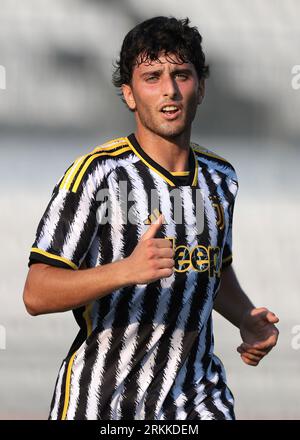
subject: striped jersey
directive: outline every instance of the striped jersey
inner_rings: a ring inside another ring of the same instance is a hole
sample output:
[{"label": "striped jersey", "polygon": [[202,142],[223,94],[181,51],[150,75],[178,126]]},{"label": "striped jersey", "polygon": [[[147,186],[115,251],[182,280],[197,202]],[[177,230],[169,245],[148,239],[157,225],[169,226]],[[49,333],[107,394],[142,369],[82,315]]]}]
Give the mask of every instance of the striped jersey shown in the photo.
[{"label": "striped jersey", "polygon": [[229,162],[199,145],[191,143],[189,153],[189,169],[184,172],[170,172],[150,157],[139,144],[133,133],[127,137],[115,139],[76,159],[55,186],[51,199],[39,223],[29,259],[29,266],[38,261],[54,266],[76,270],[82,267],[92,268],[122,259],[130,255],[151,223],[162,212],[165,220],[156,237],[171,240],[175,251],[175,267],[172,275],[151,283],[126,286],[73,311],[74,316],[80,328],[78,334],[60,367],[50,408],[49,419],[162,420],[234,419],[234,398],[226,383],[225,367],[215,354],[212,319],[213,302],[217,294],[222,270],[232,262],[232,222],[234,202],[238,187],[235,171]]}]

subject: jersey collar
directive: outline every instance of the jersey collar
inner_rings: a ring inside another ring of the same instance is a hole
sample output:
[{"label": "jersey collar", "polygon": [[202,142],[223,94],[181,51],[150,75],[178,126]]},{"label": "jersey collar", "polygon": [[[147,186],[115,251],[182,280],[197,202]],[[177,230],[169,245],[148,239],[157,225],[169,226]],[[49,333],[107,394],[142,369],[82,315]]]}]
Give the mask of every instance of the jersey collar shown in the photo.
[{"label": "jersey collar", "polygon": [[[138,142],[133,132],[127,137],[128,143],[131,148],[136,155],[142,160],[146,166],[154,171],[158,174],[171,186],[183,186],[179,179],[177,179],[177,176],[173,175],[167,170],[155,161],[143,150],[141,146]],[[194,151],[190,146],[189,157],[189,167],[190,173],[185,186],[196,186],[198,179],[198,163]]]}]

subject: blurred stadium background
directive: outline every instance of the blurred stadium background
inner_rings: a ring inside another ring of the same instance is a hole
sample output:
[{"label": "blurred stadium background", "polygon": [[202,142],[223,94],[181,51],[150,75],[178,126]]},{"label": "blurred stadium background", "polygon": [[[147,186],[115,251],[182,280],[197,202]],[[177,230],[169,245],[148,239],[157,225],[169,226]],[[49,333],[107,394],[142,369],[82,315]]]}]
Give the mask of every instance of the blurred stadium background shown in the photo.
[{"label": "blurred stadium background", "polygon": [[124,35],[138,22],[156,15],[172,15],[182,18],[188,16],[202,33],[204,47],[211,70],[205,99],[194,124],[193,139],[229,159],[235,167],[239,176],[240,188],[235,209],[234,230],[234,265],[242,285],[257,306],[266,306],[279,315],[281,332],[278,346],[256,369],[242,363],[236,350],[240,340],[238,330],[215,313],[215,329],[216,351],[226,366],[229,385],[236,397],[236,414],[238,419],[300,419],[300,339],[295,333],[300,323],[299,217],[300,109],[300,92],[292,72],[293,66],[300,65],[300,3],[296,0],[187,0],[180,4],[170,0],[109,0],[0,0],[0,76],[1,229],[0,330],[0,419],[43,419],[47,417],[58,368],[77,332],[77,327],[71,312],[33,317],[27,316],[22,300],[22,292],[27,270],[28,256],[38,222],[48,202],[53,186],[73,159],[111,138],[129,134],[134,128],[132,116],[125,108],[111,82],[112,62],[117,57]]}]

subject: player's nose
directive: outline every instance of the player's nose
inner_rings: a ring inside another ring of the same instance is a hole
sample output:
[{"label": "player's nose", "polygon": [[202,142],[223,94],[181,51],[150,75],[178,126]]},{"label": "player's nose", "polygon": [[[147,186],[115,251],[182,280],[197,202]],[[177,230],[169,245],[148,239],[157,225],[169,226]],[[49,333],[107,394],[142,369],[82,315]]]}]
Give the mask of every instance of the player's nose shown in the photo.
[{"label": "player's nose", "polygon": [[177,84],[174,78],[169,75],[167,75],[163,78],[162,85],[162,92],[164,97],[168,97],[172,99],[178,97],[179,93]]}]

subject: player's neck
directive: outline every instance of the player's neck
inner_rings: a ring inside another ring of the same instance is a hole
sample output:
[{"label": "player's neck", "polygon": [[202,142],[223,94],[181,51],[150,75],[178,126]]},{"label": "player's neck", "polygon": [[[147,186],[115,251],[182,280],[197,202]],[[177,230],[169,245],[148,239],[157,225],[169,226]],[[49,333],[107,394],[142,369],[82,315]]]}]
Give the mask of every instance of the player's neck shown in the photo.
[{"label": "player's neck", "polygon": [[135,134],[137,140],[144,151],[155,161],[170,172],[177,171],[188,171],[188,162],[190,146],[190,131],[172,139],[171,138],[167,139],[149,131],[141,130],[137,127]]}]

